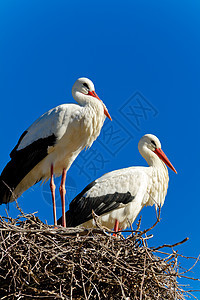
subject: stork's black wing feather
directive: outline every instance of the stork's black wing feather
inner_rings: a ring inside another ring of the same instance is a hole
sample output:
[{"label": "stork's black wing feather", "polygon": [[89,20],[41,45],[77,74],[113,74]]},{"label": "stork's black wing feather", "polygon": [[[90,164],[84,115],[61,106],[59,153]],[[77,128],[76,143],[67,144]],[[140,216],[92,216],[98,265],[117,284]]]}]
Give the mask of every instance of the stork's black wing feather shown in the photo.
[{"label": "stork's black wing feather", "polygon": [[12,151],[11,150],[10,156],[11,158],[14,157],[17,152],[17,149],[22,140],[28,132],[28,130],[27,130],[23,132],[18,141],[16,145]]},{"label": "stork's black wing feather", "polygon": [[[11,153],[11,159],[6,166],[2,172],[0,178],[0,204],[9,202],[12,192],[25,176],[43,159],[47,156],[48,152],[48,147],[54,145],[56,141],[56,137],[54,134],[50,136],[45,138],[41,138],[24,148],[20,150],[16,150],[21,140],[25,136],[26,132],[24,132],[20,138],[18,143]],[[37,180],[40,181],[40,179]]]},{"label": "stork's black wing feather", "polygon": [[[86,193],[97,183],[94,181],[88,185],[81,193],[74,198],[70,204],[69,211],[66,212],[66,227],[74,227],[86,222],[92,218],[92,210],[99,216],[109,212],[117,208],[122,204],[127,204],[133,200],[134,196],[129,192],[124,193],[120,193],[116,192],[112,194],[106,194],[101,196],[95,197],[90,197],[90,193]],[[62,217],[58,220],[58,224],[62,224]]]}]

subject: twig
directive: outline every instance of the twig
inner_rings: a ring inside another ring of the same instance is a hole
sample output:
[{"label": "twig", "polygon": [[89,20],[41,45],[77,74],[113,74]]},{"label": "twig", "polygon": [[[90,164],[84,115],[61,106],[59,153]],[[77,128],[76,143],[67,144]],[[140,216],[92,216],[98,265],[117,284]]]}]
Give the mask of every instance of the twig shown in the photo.
[{"label": "twig", "polygon": [[171,245],[169,244],[165,244],[161,246],[154,248],[152,249],[154,250],[158,250],[166,247],[173,248],[174,247],[182,244],[189,240],[189,239],[187,236],[185,239],[181,241]]}]

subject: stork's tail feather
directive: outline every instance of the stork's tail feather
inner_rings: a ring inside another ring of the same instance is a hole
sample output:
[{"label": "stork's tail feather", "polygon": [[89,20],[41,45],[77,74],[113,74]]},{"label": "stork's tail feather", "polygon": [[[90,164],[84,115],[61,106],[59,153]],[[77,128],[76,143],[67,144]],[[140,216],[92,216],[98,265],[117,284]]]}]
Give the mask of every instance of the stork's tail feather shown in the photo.
[{"label": "stork's tail feather", "polygon": [[0,175],[0,204],[6,203],[10,202],[10,201],[12,194],[12,190],[9,186],[3,179]]},{"label": "stork's tail feather", "polygon": [[19,182],[19,180],[16,173],[16,168],[15,161],[14,163],[12,159],[6,166],[2,172],[2,173],[0,176],[0,204],[6,203],[14,201],[14,200],[18,198],[14,195],[14,190],[18,184]]},{"label": "stork's tail feather", "polygon": [[[65,214],[66,220],[66,227],[75,227],[79,225],[81,224],[79,223],[74,222],[75,218],[74,218],[73,214],[71,214],[68,210]],[[58,225],[62,225],[62,217],[60,217],[57,222]]]}]

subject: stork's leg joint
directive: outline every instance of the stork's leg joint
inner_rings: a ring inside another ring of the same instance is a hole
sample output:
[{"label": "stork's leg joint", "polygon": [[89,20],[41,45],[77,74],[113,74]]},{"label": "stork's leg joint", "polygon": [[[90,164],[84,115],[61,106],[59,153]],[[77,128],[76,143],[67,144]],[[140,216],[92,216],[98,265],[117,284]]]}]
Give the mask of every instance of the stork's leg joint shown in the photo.
[{"label": "stork's leg joint", "polygon": [[52,181],[53,177],[52,177],[50,182],[50,186],[51,192],[55,192],[56,187],[53,180]]},{"label": "stork's leg joint", "polygon": [[59,188],[60,194],[65,195],[66,193],[66,189],[64,184],[63,186],[62,182]]}]

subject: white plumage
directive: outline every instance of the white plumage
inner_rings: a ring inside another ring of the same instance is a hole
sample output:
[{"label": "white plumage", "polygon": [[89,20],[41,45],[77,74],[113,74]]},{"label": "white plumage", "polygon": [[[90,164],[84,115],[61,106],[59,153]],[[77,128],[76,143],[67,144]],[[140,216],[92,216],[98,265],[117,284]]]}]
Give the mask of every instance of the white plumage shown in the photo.
[{"label": "white plumage", "polygon": [[[48,111],[33,123],[21,136],[16,146],[10,154],[11,160],[4,169],[0,177],[0,203],[7,203],[17,198],[26,190],[37,182],[41,180],[45,181],[51,178],[51,188],[53,200],[53,205],[55,206],[55,186],[53,180],[53,175],[60,176],[62,173],[62,179],[60,189],[61,197],[63,208],[63,212],[65,212],[64,202],[65,188],[65,181],[66,173],[77,156],[84,148],[89,148],[99,135],[106,116],[111,119],[111,118],[104,104],[99,98],[95,92],[93,83],[87,78],[79,78],[73,86],[72,91],[73,98],[80,104],[66,104],[60,105]],[[54,223],[56,223],[55,207],[54,208]],[[65,225],[64,218],[62,223]]]},{"label": "white plumage", "polygon": [[[92,227],[96,225],[92,217],[92,209],[99,217],[99,222],[104,226],[111,229],[115,226],[115,230],[119,228],[125,229],[134,222],[138,214],[145,205],[150,205],[163,206],[167,191],[169,178],[168,175],[167,164],[175,173],[176,171],[161,149],[161,144],[157,137],[151,134],[147,134],[140,139],[138,146],[140,153],[148,163],[150,167],[133,167],[122,169],[107,173],[87,186],[70,204],[70,208],[68,212],[66,212],[67,226],[76,226],[81,225],[85,227]],[[61,224],[61,219],[57,222]]]}]

